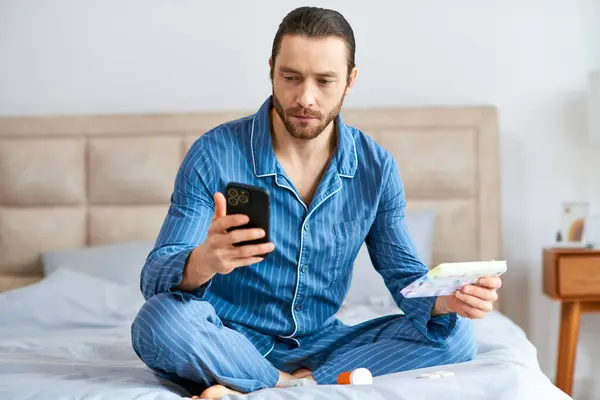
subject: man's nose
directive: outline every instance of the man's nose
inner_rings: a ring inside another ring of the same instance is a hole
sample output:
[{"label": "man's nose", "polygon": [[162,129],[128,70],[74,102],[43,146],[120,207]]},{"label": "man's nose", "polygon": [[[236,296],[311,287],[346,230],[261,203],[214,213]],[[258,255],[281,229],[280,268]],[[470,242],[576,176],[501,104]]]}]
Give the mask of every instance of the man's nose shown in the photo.
[{"label": "man's nose", "polygon": [[305,108],[309,108],[315,105],[315,99],[316,99],[314,86],[309,81],[300,86],[300,92],[297,99],[298,104]]}]

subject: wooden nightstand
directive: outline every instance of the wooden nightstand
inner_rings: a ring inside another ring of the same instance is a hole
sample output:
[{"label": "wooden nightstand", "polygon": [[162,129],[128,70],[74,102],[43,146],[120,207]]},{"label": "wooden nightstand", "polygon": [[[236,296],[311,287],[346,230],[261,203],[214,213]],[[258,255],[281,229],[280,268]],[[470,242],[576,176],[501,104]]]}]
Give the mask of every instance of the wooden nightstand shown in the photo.
[{"label": "wooden nightstand", "polygon": [[548,248],[543,250],[543,284],[544,292],[552,298],[561,301],[561,315],[556,378],[555,385],[569,395],[572,395],[573,378],[579,330],[580,314],[586,312],[600,312],[600,249],[568,248]]}]

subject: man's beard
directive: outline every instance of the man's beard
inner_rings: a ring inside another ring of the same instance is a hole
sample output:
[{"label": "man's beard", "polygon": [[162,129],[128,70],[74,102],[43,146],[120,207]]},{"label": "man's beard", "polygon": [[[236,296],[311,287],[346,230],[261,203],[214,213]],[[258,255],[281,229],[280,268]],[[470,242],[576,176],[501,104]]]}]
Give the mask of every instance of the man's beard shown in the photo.
[{"label": "man's beard", "polygon": [[[310,140],[319,136],[324,130],[337,116],[341,110],[344,100],[344,96],[341,97],[337,105],[325,116],[319,112],[304,108],[300,106],[284,110],[280,102],[273,91],[273,105],[277,113],[283,122],[286,129],[292,137],[299,139]],[[290,116],[297,115],[311,117],[317,119],[320,123],[315,126],[311,126],[310,122],[292,121]]]}]

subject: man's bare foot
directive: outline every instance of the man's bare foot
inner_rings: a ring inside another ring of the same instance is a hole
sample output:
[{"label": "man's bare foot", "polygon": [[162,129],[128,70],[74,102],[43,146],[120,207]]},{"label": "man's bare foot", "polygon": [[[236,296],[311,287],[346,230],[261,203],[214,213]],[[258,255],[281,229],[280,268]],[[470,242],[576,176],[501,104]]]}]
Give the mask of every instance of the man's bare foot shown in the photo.
[{"label": "man's bare foot", "polygon": [[230,389],[224,386],[220,385],[215,385],[208,388],[202,392],[200,396],[193,396],[192,399],[218,399],[227,395],[232,394],[241,394],[241,393]]},{"label": "man's bare foot", "polygon": [[284,382],[291,380],[296,379],[293,375],[285,372],[279,371],[279,379],[276,385],[276,387],[278,387]]},{"label": "man's bare foot", "polygon": [[[230,389],[224,386],[220,385],[215,385],[208,388],[199,396],[192,396],[191,399],[218,399],[227,395],[232,394],[241,394],[241,393]],[[311,371],[303,368],[296,371],[291,374],[279,371],[280,376],[278,381],[276,387],[280,387],[281,383],[291,380],[305,378],[314,380]]]},{"label": "man's bare foot", "polygon": [[277,384],[277,387],[280,387],[282,383],[290,380],[303,379],[310,379],[314,381],[316,380],[312,377],[312,371],[303,368],[293,372],[292,374],[287,373],[283,372],[280,371],[280,378]]},{"label": "man's bare foot", "polygon": [[312,375],[312,371],[308,370],[310,369],[302,368],[292,373],[292,376],[296,379],[308,378],[313,379],[311,373]]}]

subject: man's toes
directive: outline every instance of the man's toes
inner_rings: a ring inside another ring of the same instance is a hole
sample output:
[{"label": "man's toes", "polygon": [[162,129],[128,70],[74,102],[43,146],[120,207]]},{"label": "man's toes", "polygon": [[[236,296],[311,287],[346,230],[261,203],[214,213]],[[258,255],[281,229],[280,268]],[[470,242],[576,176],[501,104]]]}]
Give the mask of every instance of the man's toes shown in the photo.
[{"label": "man's toes", "polygon": [[309,369],[303,368],[293,372],[291,375],[295,378],[299,379],[307,377],[311,375],[313,373]]},{"label": "man's toes", "polygon": [[191,399],[197,398],[195,399],[218,399],[225,396],[229,394],[241,394],[241,393],[230,389],[224,386],[220,385],[215,385],[208,388],[201,393],[200,397],[195,396]]}]

